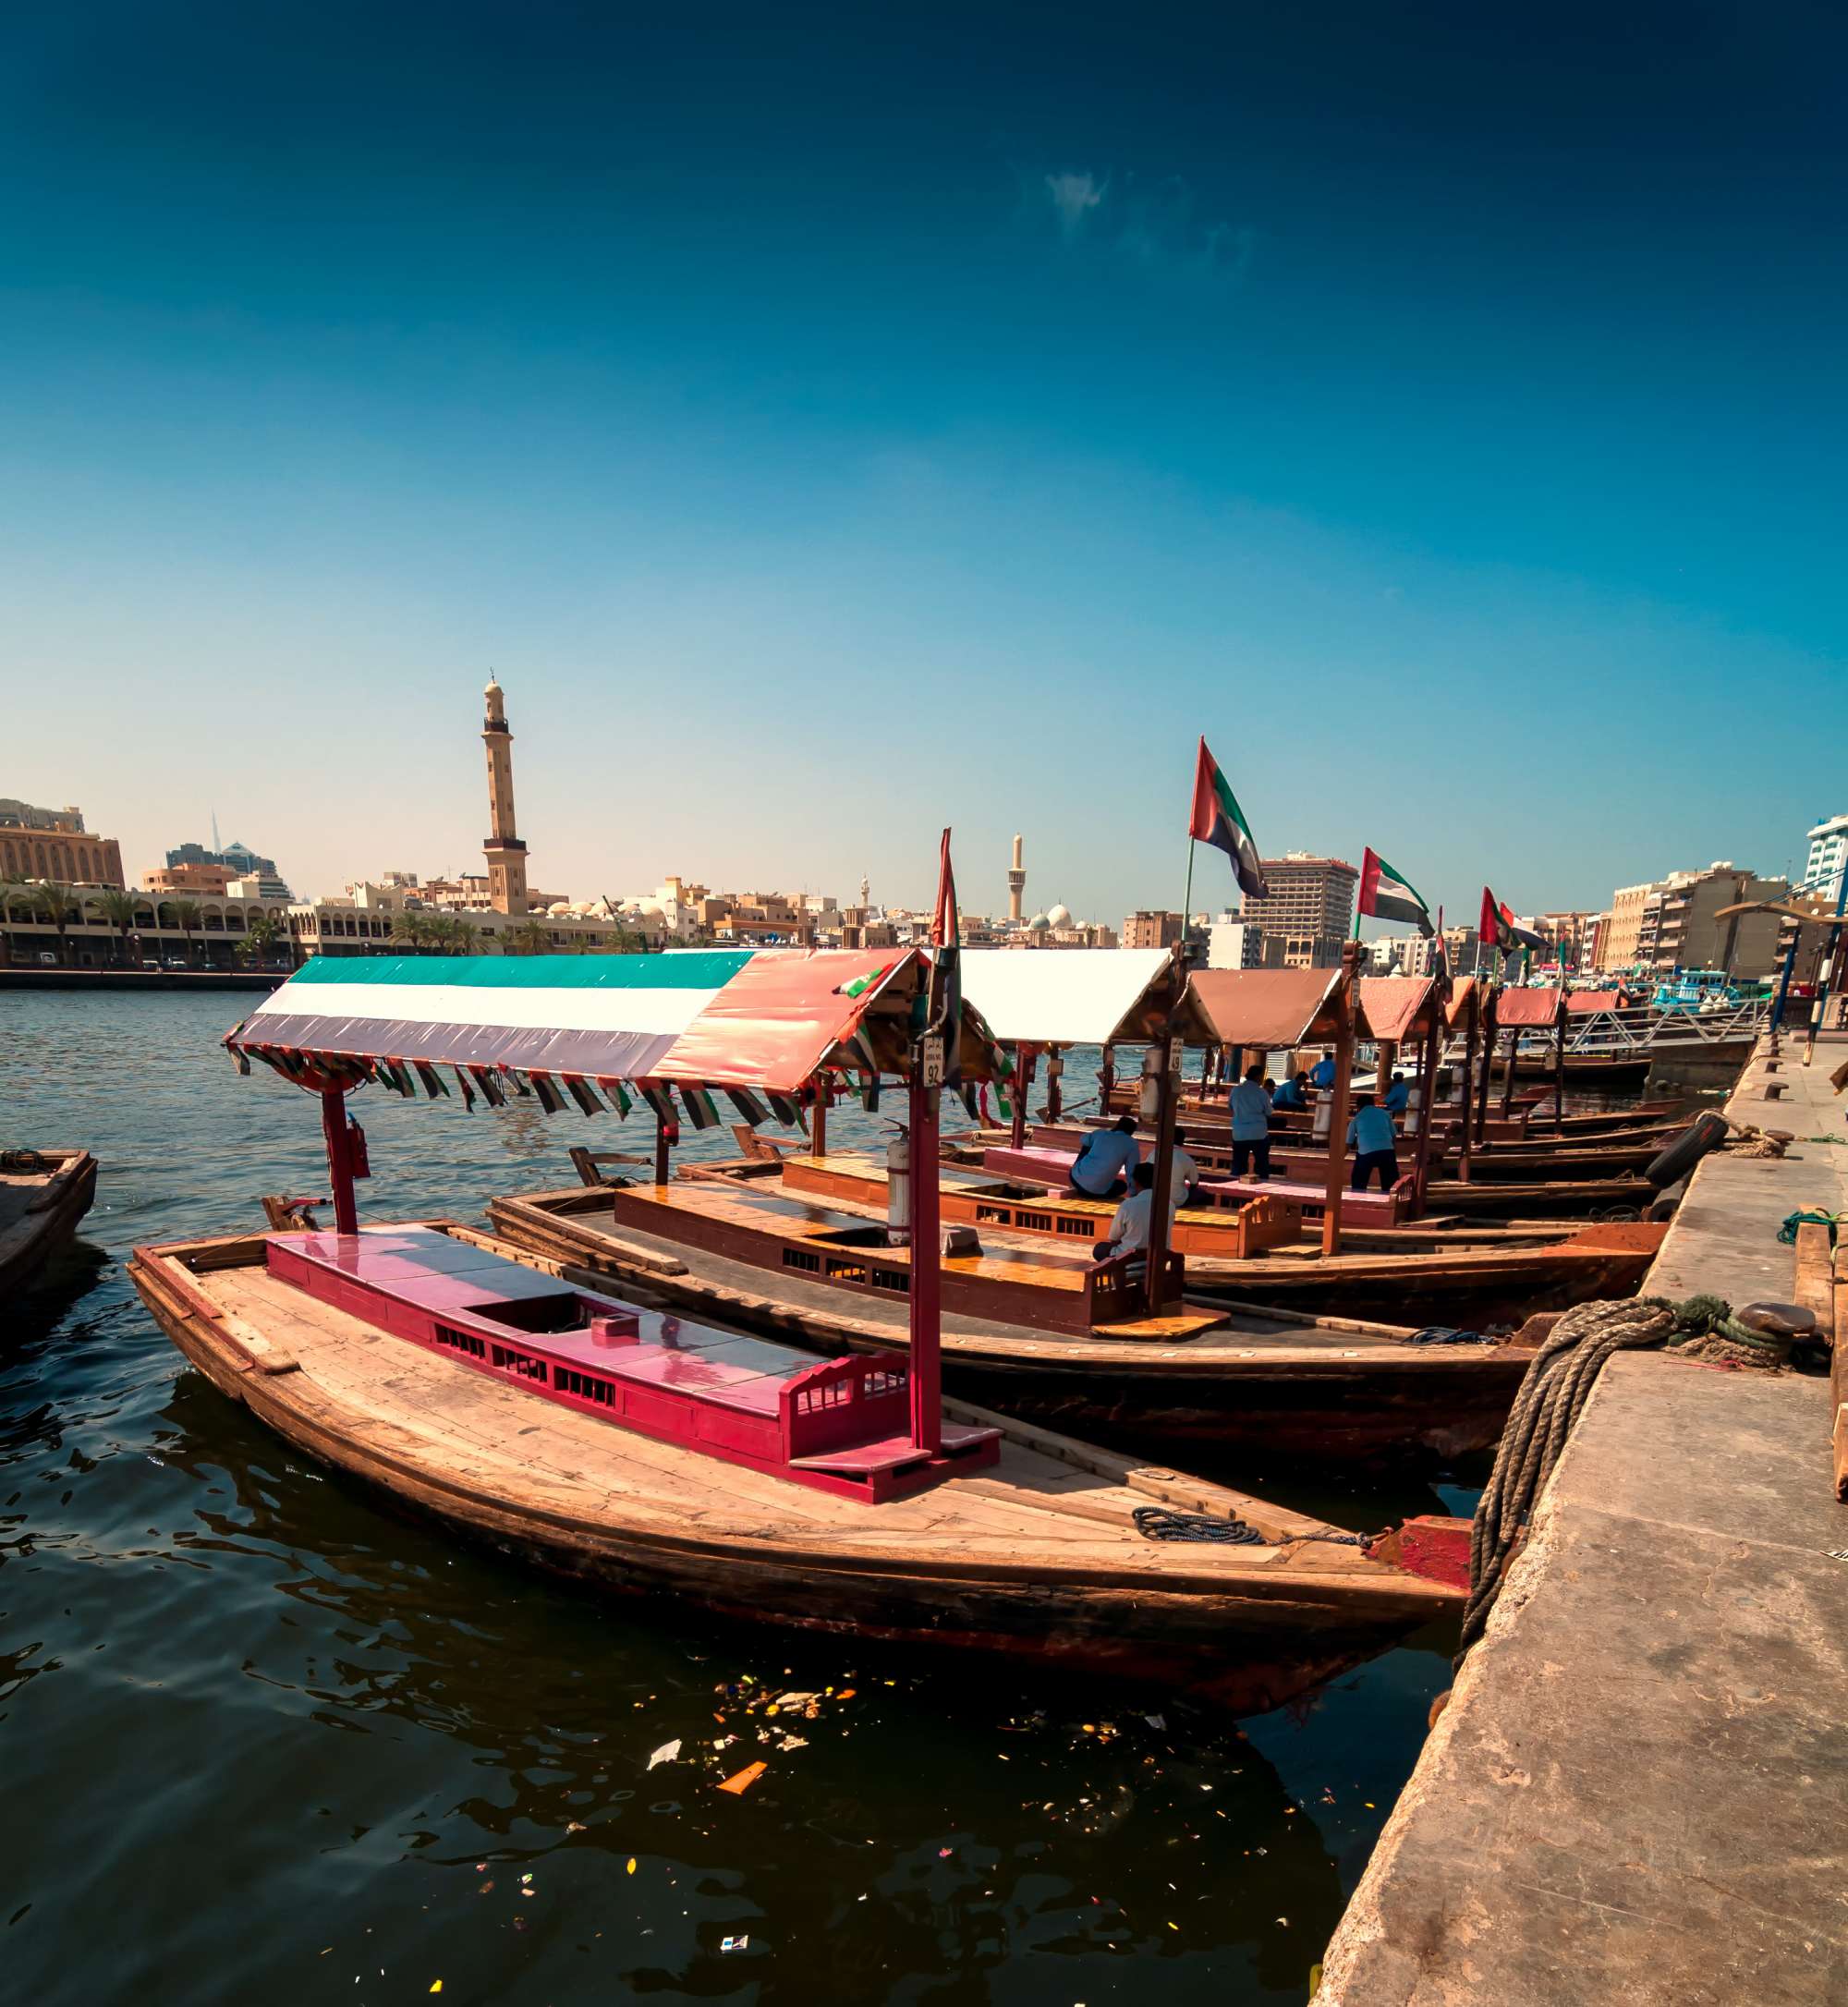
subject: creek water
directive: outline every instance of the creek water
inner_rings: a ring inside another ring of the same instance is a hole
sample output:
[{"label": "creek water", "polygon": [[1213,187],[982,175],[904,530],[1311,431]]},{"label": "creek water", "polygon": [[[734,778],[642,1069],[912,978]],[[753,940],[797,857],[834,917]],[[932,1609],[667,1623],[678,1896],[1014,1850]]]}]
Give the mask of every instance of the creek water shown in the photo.
[{"label": "creek water", "polygon": [[[1296,2002],[1422,1742],[1429,1701],[1448,1684],[1448,1636],[1423,1634],[1278,1713],[1237,1722],[1163,1691],[712,1622],[673,1603],[606,1601],[529,1574],[302,1458],[184,1366],[138,1301],[120,1265],[137,1243],[259,1224],[258,1193],[325,1189],[315,1106],[264,1068],[239,1078],[217,1040],[254,998],[55,994],[0,997],[0,1143],[87,1145],[102,1161],[97,1201],[79,1245],[32,1295],[0,1311],[0,1940],[8,1997],[42,2007],[96,2002],[411,2001],[547,2003],[698,1999],[764,2002]],[[364,1215],[477,1214],[492,1192],[571,1183],[565,1145],[648,1148],[645,1120],[410,1103],[368,1089],[355,1103],[371,1145]],[[1468,1511],[1473,1473],[1383,1488],[1270,1476],[1268,1492],[1357,1527],[1416,1511]],[[832,1116],[831,1137],[864,1145],[887,1132],[855,1108]],[[760,1758],[769,1768],[746,1795],[718,1794],[717,1780]],[[1066,1073],[1068,1101],[1092,1091],[1086,1053]],[[821,1697],[771,1717],[764,1699],[793,1689]],[[688,1140],[687,1153],[732,1154],[723,1130]]]}]

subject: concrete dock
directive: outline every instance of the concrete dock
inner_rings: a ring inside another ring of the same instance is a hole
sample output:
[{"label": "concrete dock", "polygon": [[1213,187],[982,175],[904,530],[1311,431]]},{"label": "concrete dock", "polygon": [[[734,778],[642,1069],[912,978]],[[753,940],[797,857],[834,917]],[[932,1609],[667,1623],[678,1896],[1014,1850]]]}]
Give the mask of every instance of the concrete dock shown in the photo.
[{"label": "concrete dock", "polygon": [[[1836,2007],[1848,1999],[1848,1508],[1833,1499],[1829,1381],[1811,1376],[1727,1370],[1640,1352],[1611,1362],[1548,1486],[1481,1642],[1468,1658],[1328,1952],[1316,2007],[1611,2007],[1617,2002],[1681,2007]],[[1726,1106],[1732,1119],[1793,1131],[1799,1139],[1781,1161],[1712,1154],[1699,1165],[1644,1293],[1681,1296],[1707,1289],[1734,1303],[1793,1300],[1794,1254],[1775,1235],[1794,1210],[1848,1210],[1848,1105],[1827,1084],[1848,1042],[1830,1040],[1805,1070],[1792,1040],[1772,1076],[1761,1048]],[[1768,1077],[1789,1082],[1778,1101],[1764,1098]]]}]

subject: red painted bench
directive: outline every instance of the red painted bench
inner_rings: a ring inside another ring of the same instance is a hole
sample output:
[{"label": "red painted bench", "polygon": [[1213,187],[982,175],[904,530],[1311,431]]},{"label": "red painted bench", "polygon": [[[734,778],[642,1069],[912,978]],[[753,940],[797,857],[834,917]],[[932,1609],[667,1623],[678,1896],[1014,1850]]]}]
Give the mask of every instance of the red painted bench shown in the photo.
[{"label": "red painted bench", "polygon": [[350,1236],[317,1232],[271,1235],[265,1259],[271,1274],[380,1330],[579,1410],[720,1458],[873,1502],[926,1487],[954,1468],[979,1468],[999,1456],[998,1430],[943,1428],[941,1458],[910,1443],[908,1376],[906,1367],[857,1357],[819,1361],[787,1347],[595,1295],[425,1226],[369,1228]]}]

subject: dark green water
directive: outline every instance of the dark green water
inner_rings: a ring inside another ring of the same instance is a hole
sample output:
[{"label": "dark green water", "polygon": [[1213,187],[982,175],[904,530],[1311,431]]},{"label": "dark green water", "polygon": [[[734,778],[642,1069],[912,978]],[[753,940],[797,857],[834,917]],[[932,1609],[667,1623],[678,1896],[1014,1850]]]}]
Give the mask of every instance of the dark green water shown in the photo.
[{"label": "dark green water", "polygon": [[[1444,1637],[1414,1640],[1286,1711],[1237,1724],[1150,1688],[1103,1688],[973,1658],[940,1660],[711,1623],[677,1606],[600,1601],[535,1577],[301,1460],[178,1363],[118,1266],[137,1242],[258,1224],[258,1192],[323,1188],[315,1108],[272,1075],[237,1077],[215,1042],[248,998],[0,995],[0,1142],[88,1144],[103,1166],[84,1243],[37,1295],[0,1315],[0,1973],[21,2003],[404,2001],[572,2002],[711,1999],[757,2002],[1296,2002],[1420,1745],[1429,1698],[1448,1684]],[[614,1120],[405,1103],[364,1094],[373,1174],[361,1206],[374,1219],[439,1210],[471,1217],[493,1190],[568,1182],[567,1142],[616,1143]],[[1272,1480],[1274,1492],[1360,1527],[1411,1510],[1467,1510],[1470,1492],[1410,1486],[1387,1493]],[[814,1721],[746,1711],[755,1695],[833,1686]],[[718,1794],[717,1780],[760,1757],[770,1767],[745,1796]],[[650,1753],[678,1738],[683,1758],[650,1770]],[[870,1129],[836,1113],[841,1141]]]}]

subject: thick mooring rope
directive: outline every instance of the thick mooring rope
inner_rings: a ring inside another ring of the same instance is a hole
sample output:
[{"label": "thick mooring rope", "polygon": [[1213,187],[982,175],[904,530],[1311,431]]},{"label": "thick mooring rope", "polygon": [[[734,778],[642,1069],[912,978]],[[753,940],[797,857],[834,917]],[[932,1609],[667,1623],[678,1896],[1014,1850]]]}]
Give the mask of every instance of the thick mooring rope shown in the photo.
[{"label": "thick mooring rope", "polygon": [[1607,1360],[1618,1351],[1662,1344],[1680,1329],[1711,1328],[1710,1306],[1725,1318],[1728,1307],[1713,1298],[1696,1298],[1679,1308],[1661,1299],[1589,1302],[1566,1311],[1544,1341],[1526,1370],[1502,1436],[1489,1483],[1478,1502],[1472,1524],[1470,1592],[1462,1624],[1457,1667],[1482,1632],[1499,1592],[1508,1557]]}]

